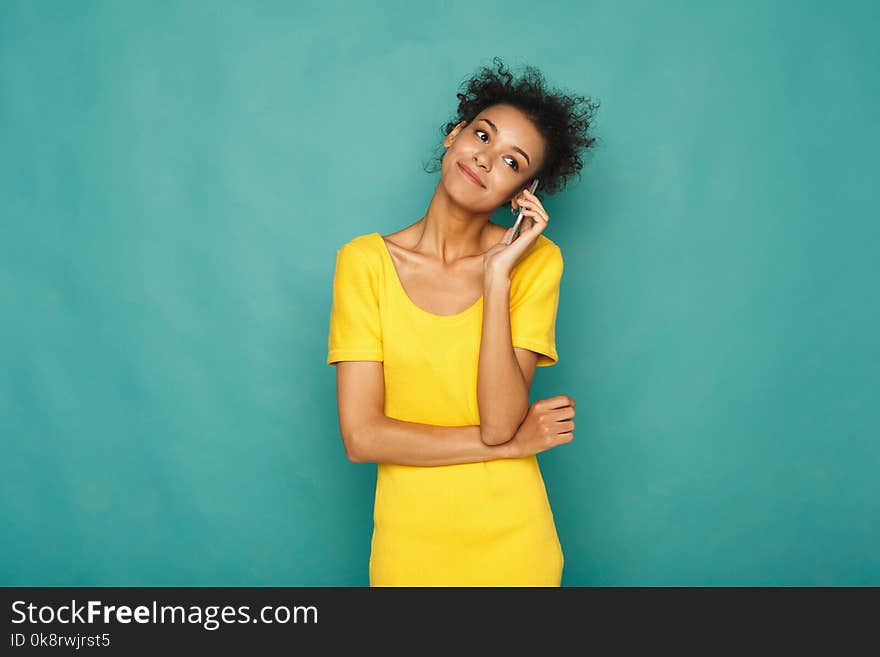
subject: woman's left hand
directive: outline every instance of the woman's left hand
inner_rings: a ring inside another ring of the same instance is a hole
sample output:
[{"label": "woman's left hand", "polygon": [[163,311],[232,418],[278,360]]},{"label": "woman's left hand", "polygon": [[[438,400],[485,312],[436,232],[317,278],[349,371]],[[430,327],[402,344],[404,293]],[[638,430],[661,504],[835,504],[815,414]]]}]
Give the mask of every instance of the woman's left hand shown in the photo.
[{"label": "woman's left hand", "polygon": [[[493,246],[483,254],[484,272],[485,277],[503,276],[509,278],[513,268],[546,227],[549,221],[549,216],[537,196],[524,189],[522,197],[516,202],[524,207],[522,220],[519,233],[511,244],[507,246],[506,241],[512,236],[513,226],[505,233],[501,241]],[[532,217],[534,222],[530,228],[524,228],[527,217]]]}]

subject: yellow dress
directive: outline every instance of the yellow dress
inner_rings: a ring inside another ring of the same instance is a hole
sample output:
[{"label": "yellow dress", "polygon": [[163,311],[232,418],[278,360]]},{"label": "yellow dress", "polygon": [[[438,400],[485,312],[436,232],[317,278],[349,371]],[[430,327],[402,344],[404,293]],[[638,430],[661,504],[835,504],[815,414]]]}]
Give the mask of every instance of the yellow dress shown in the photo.
[{"label": "yellow dress", "polygon": [[[411,466],[388,463],[378,464],[369,570],[370,586],[560,586],[564,559],[537,457],[531,457],[439,466]],[[357,236],[337,250],[329,331],[327,364],[351,360],[383,361],[386,416],[406,421],[445,426],[478,425],[477,382],[483,299],[455,315],[435,315],[414,304],[405,291],[384,240],[379,232]],[[555,325],[563,263],[560,248],[542,233],[511,272],[510,313],[512,345],[538,352],[538,367],[556,364]]]}]

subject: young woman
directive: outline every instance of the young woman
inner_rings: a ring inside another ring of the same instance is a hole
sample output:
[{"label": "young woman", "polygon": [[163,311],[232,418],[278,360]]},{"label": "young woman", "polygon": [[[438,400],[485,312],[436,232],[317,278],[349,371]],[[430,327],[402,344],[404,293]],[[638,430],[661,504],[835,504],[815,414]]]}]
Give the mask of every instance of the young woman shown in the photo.
[{"label": "young woman", "polygon": [[[374,232],[355,237],[337,251],[326,363],[336,364],[339,422],[346,453],[351,461],[378,463],[369,572],[371,586],[560,586],[564,559],[536,454],[573,440],[575,402],[566,394],[529,404],[529,392],[536,367],[556,364],[555,325],[563,263],[560,248],[543,234],[550,216],[528,185],[538,177],[540,190],[552,193],[583,166],[578,151],[596,141],[585,134],[597,104],[545,90],[540,73],[528,66],[524,77],[516,81],[497,59],[498,71],[484,68],[459,96],[458,121],[445,125],[440,179],[424,217],[389,236]],[[488,220],[502,203],[525,211],[519,234]]]}]

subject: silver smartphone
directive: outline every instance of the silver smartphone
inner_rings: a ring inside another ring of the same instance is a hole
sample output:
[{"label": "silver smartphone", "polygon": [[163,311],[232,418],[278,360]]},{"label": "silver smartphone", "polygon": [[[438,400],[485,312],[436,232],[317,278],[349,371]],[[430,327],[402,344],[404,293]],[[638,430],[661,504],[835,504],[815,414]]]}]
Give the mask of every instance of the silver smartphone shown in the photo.
[{"label": "silver smartphone", "polygon": [[[523,216],[523,210],[526,208],[520,207],[517,217],[513,226],[513,231],[505,243],[508,245],[515,239],[519,232]],[[533,195],[539,182],[537,177],[530,186],[529,190]]]}]

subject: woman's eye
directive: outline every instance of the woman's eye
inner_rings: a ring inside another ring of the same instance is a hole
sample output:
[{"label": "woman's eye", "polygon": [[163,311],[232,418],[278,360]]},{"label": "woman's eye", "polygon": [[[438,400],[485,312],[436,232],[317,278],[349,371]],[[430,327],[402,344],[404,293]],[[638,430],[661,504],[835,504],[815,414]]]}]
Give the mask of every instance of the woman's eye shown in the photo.
[{"label": "woman's eye", "polygon": [[[518,170],[518,165],[517,161],[512,157],[508,162],[514,170]],[[474,131],[480,140],[485,142],[480,134],[487,134],[486,132],[478,129]]]}]

